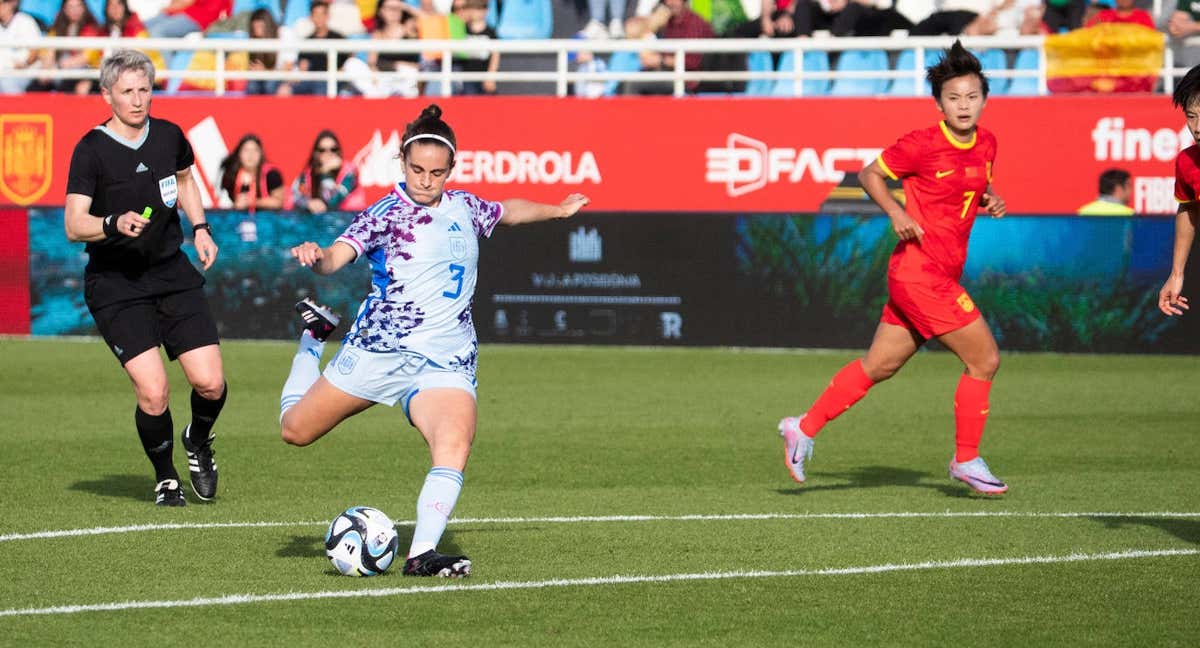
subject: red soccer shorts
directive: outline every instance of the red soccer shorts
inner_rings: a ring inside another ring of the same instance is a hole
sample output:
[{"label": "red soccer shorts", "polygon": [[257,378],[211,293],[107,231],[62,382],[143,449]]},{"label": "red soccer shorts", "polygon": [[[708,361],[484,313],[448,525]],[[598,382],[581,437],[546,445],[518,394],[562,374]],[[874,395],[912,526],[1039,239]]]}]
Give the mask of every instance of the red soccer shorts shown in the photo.
[{"label": "red soccer shorts", "polygon": [[953,280],[928,276],[918,281],[898,280],[889,277],[888,281],[890,298],[882,311],[881,322],[904,327],[917,333],[927,339],[948,333],[970,324],[982,315],[964,288]]}]

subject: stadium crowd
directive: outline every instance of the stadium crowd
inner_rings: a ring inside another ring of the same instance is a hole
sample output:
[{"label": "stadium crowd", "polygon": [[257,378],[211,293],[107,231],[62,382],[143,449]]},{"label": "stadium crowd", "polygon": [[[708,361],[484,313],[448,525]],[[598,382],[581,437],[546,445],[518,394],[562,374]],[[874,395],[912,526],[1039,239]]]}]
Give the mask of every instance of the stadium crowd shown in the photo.
[{"label": "stadium crowd", "polygon": [[[1200,63],[1200,4],[1167,0],[1161,16],[1151,16],[1149,0],[765,0],[591,0],[586,4],[561,0],[0,0],[0,92],[48,91],[86,93],[98,91],[93,80],[5,77],[4,70],[31,68],[42,70],[95,68],[104,52],[4,47],[5,41],[40,37],[97,36],[189,38],[276,38],[297,43],[295,51],[243,53],[227,59],[227,69],[321,71],[327,67],[325,51],[305,51],[304,41],[324,39],[520,39],[566,37],[593,39],[750,38],[838,38],[899,35],[1015,36],[1060,33],[1101,23],[1129,23],[1165,33],[1181,68]],[[441,52],[386,54],[374,52],[363,56],[340,55],[336,62],[351,80],[338,84],[338,95],[417,96],[421,89],[414,72],[441,68]],[[618,68],[618,58],[628,55],[619,70],[673,70],[673,56],[654,51],[616,53],[611,57],[577,56],[576,69],[594,71]],[[235,82],[230,88],[250,94],[324,94],[325,84],[319,81],[284,82],[255,80]],[[685,70],[746,70],[746,55],[687,54]],[[454,55],[454,70],[493,73],[501,68],[498,52]],[[497,92],[495,81],[456,83],[453,94],[488,94]],[[643,84],[630,91],[669,94],[670,87]],[[604,84],[578,84],[577,93],[587,94]],[[158,69],[181,69],[176,61],[164,62],[156,59]],[[690,83],[687,90],[721,90]]]}]

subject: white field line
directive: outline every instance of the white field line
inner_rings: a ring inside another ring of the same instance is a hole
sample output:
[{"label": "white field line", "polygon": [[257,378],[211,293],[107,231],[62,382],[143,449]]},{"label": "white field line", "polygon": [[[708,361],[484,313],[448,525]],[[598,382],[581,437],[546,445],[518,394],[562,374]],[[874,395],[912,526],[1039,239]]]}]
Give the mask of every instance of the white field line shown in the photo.
[{"label": "white field line", "polygon": [[627,575],[535,581],[503,581],[488,583],[401,587],[340,591],[293,592],[273,594],[237,594],[215,597],[201,597],[183,600],[159,600],[67,605],[41,608],[16,608],[0,610],[0,617],[73,614],[77,613],[184,607],[198,607],[305,600],[355,598],[485,591],[518,590],[607,585],[790,577],[835,576],[978,567],[1105,561],[1145,558],[1188,556],[1200,555],[1200,549],[1170,549],[1166,550],[1134,550],[1089,554],[1077,553],[1055,556],[1034,556],[1003,558],[967,558],[949,561],[935,561],[802,570],[709,572],[656,575]]},{"label": "white field line", "polygon": [[[754,521],[758,520],[875,519],[1000,518],[1200,518],[1200,512],[1088,512],[945,511],[941,512],[878,512],[810,513],[712,514],[701,514],[666,516],[658,515],[566,516],[536,517],[454,518],[450,523],[455,525],[554,524],[628,522],[689,521]],[[0,542],[155,531],[238,528],[324,526],[329,522],[309,521],[259,521],[254,522],[170,523],[39,531],[24,533],[0,534]],[[396,521],[396,526],[415,526],[414,520]]]}]

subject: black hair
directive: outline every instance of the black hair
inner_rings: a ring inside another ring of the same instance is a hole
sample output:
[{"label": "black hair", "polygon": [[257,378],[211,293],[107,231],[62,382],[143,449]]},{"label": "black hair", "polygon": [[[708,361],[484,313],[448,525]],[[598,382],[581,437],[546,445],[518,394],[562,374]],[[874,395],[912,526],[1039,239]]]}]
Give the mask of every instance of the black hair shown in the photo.
[{"label": "black hair", "polygon": [[980,79],[982,93],[985,100],[989,92],[989,83],[982,70],[981,62],[975,56],[962,46],[961,41],[956,40],[951,47],[945,50],[942,60],[928,68],[926,77],[931,85],[932,94],[935,99],[940,99],[942,88],[947,81],[961,76],[974,75]]},{"label": "black hair", "polygon": [[1099,177],[1099,195],[1112,195],[1117,188],[1127,184],[1131,178],[1131,174],[1125,170],[1112,168],[1105,170]]},{"label": "black hair", "polygon": [[253,142],[259,146],[262,156],[259,165],[259,175],[266,162],[265,151],[260,138],[252,133],[246,133],[239,141],[220,165],[221,175],[220,187],[226,190],[231,198],[236,195],[236,177],[241,168],[240,153],[243,147],[249,142]]},{"label": "black hair", "polygon": [[[421,113],[416,120],[406,125],[402,141],[410,143],[402,146],[401,155],[407,157],[411,145],[410,138],[421,135],[436,135],[450,142],[451,146],[447,147],[450,153],[450,166],[453,167],[457,142],[453,131],[449,125],[441,119],[442,111],[438,105],[430,104]],[[434,138],[418,140],[424,143],[432,143],[444,146],[446,145]]]},{"label": "black hair", "polygon": [[310,198],[319,198],[321,195],[320,191],[321,189],[319,178],[320,166],[320,159],[318,150],[320,142],[325,139],[332,139],[334,143],[334,149],[340,157],[344,160],[344,156],[339,138],[331,129],[323,129],[318,134],[314,140],[308,163],[309,176],[310,182]]},{"label": "black hair", "polygon": [[1175,87],[1173,95],[1173,104],[1182,110],[1186,111],[1190,105],[1200,100],[1200,64],[1189,70],[1182,79],[1178,81]]}]

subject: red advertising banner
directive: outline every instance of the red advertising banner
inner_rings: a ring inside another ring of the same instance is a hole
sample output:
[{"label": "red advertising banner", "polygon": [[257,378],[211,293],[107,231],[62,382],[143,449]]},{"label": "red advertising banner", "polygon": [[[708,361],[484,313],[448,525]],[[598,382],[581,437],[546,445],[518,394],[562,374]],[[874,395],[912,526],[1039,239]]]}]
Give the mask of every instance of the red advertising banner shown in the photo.
[{"label": "red advertising banner", "polygon": [[0,209],[0,334],[30,334],[30,295],[28,214],[25,209]]},{"label": "red advertising banner", "polygon": [[[595,210],[677,212],[815,212],[843,179],[907,131],[933,124],[941,117],[931,99],[824,98],[820,99],[674,98],[616,98],[600,100],[542,97],[436,98],[457,135],[460,148],[451,184],[495,200],[518,196],[555,203],[572,191],[588,194]],[[1139,213],[1173,213],[1173,157],[1192,142],[1181,114],[1161,95],[1106,97],[994,98],[985,109],[982,124],[997,134],[999,142],[995,187],[1014,213],[1069,213],[1096,197],[1098,175],[1107,168],[1121,167],[1133,174],[1133,205]],[[217,205],[218,165],[241,136],[253,132],[262,138],[267,158],[282,169],[289,185],[306,161],[318,130],[334,129],[373,199],[402,175],[396,152],[405,125],[431,100],[294,97],[156,98],[152,113],[181,125],[193,144],[207,204]],[[0,205],[62,205],[71,151],[84,132],[108,118],[108,108],[98,96],[29,95],[0,97]]]}]

